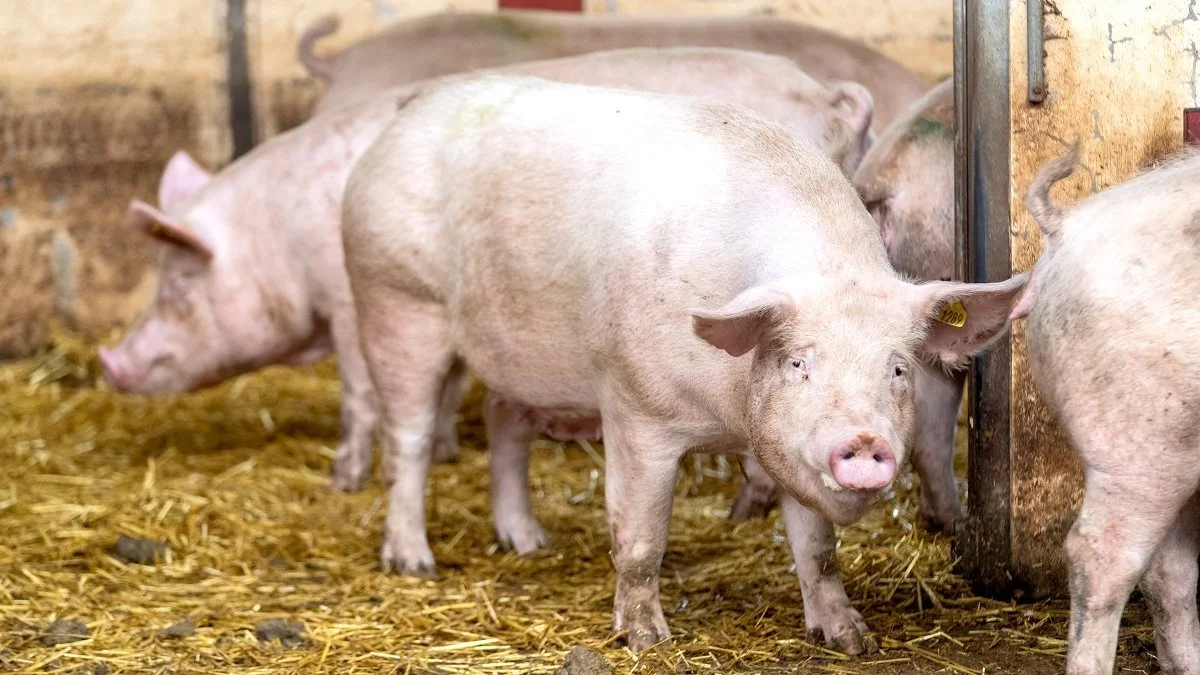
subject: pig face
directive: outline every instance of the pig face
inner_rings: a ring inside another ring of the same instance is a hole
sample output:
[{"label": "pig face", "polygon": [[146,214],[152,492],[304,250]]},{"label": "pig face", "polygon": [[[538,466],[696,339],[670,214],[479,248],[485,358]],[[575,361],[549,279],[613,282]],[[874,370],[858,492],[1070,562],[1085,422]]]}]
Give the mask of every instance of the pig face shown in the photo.
[{"label": "pig face", "polygon": [[921,279],[950,279],[954,271],[954,226],[953,93],[952,80],[946,80],[928,93],[907,116],[893,124],[865,156],[853,176],[853,181],[864,203],[876,221],[893,265],[904,274]]},{"label": "pig face", "polygon": [[[905,457],[914,429],[914,377],[923,360],[952,368],[1005,330],[1010,309],[1026,280],[1022,275],[998,284],[932,283],[912,286],[894,277],[873,285],[857,280],[820,287],[821,283],[772,285],[750,288],[717,311],[693,311],[693,329],[704,340],[738,358],[753,352],[746,401],[748,441],[758,461],[771,476],[800,501],[827,514],[834,522],[852,522],[891,482]],[[959,311],[958,317],[944,313],[948,307]]]},{"label": "pig face", "polygon": [[219,210],[205,203],[203,190],[210,176],[182,152],[167,167],[158,196],[162,206],[185,214],[186,222],[136,200],[129,209],[129,222],[164,245],[156,293],[151,304],[115,348],[100,348],[99,356],[107,380],[119,390],[149,394],[173,393],[193,390],[274,362],[285,360],[299,337],[312,331],[279,288],[260,282],[261,270],[220,236]]}]

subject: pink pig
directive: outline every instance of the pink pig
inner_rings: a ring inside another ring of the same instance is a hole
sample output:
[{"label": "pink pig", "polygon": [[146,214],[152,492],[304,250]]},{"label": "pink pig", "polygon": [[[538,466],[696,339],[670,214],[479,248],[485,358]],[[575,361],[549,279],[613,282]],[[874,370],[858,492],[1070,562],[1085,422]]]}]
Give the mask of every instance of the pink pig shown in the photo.
[{"label": "pink pig", "polygon": [[[333,486],[345,490],[358,489],[369,470],[378,407],[359,347],[339,231],[342,194],[351,166],[395,114],[396,102],[413,96],[429,82],[393,90],[370,101],[333,110],[267,142],[213,176],[181,151],[169,162],[160,186],[159,210],[138,201],[130,209],[131,222],[166,244],[156,298],[118,346],[99,351],[108,379],[118,389],[144,393],[187,392],[270,364],[312,362],[334,350],[338,357],[343,390],[342,435],[333,469]],[[712,97],[736,102],[777,118],[811,138],[850,174],[870,144],[871,96],[854,82],[824,88],[783,58],[735,50],[679,48],[623,50],[510,66],[502,70],[554,79]],[[457,369],[444,390],[435,456],[446,460],[458,450],[453,418],[466,385],[465,371]],[[545,542],[539,532],[511,530],[524,523],[508,523],[509,504],[528,503],[528,494],[499,490],[496,525],[500,540],[526,553]],[[498,479],[496,485],[524,486],[525,479],[519,465],[500,465],[522,477]]]},{"label": "pink pig", "polygon": [[1200,307],[1200,200],[1192,196],[1200,182],[1200,155],[1191,150],[1166,164],[1087,198],[1065,211],[1055,206],[1048,195],[1052,186],[1072,173],[1078,159],[1078,146],[1038,172],[1025,199],[1043,233],[1043,250],[1027,290],[1013,316],[1028,316],[1028,357],[1034,383],[1063,426],[1085,469],[1086,488],[1080,513],[1066,540],[1071,596],[1067,674],[1094,675],[1113,673],[1121,615],[1132,589],[1139,585],[1153,620],[1159,665],[1164,673],[1200,673],[1200,622],[1197,615],[1197,559],[1200,553]]},{"label": "pink pig", "polygon": [[[837,571],[834,525],[854,522],[892,481],[914,433],[914,376],[922,361],[955,366],[1003,331],[1024,276],[993,284],[909,283],[891,268],[875,223],[844,174],[807,138],[743,108],[714,101],[554,83],[527,77],[489,75],[448,84],[411,99],[358,163],[347,184],[342,239],[366,358],[383,406],[381,436],[396,464],[382,551],[382,566],[407,573],[426,573],[435,567],[424,524],[424,490],[439,410],[438,396],[451,366],[461,357],[488,387],[502,414],[487,419],[489,436],[513,439],[543,430],[592,435],[603,420],[606,449],[606,498],[617,574],[613,625],[636,650],[670,637],[657,592],[679,463],[688,450],[749,453],[783,490],[783,514],[800,582],[808,631],[850,655],[868,649],[867,626],[851,606]],[[961,302],[968,318],[960,328],[936,321],[942,307]]]}]

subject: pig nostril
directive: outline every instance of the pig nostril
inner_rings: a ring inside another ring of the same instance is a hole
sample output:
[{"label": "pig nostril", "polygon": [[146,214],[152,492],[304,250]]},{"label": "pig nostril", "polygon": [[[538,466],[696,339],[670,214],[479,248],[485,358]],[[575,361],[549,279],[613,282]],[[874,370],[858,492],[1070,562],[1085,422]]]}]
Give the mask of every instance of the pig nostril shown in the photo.
[{"label": "pig nostril", "polygon": [[879,462],[877,463],[882,463],[886,460],[885,459],[882,454],[876,453],[873,457],[874,461]]},{"label": "pig nostril", "polygon": [[841,456],[843,460],[850,460],[854,458],[854,451],[847,451],[843,452]]}]

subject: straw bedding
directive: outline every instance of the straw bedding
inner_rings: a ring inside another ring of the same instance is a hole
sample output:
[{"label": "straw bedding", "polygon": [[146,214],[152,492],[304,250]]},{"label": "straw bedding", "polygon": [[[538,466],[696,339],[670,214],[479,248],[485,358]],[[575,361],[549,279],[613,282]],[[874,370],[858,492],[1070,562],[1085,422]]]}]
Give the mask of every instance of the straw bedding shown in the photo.
[{"label": "straw bedding", "polygon": [[[193,395],[154,399],[113,393],[100,380],[91,347],[63,332],[35,358],[0,366],[0,672],[130,673],[555,673],[577,645],[596,651],[572,656],[571,674],[604,672],[603,660],[619,673],[912,673],[1051,673],[1063,670],[1067,613],[1064,601],[1021,605],[977,599],[955,574],[949,542],[915,527],[917,496],[910,476],[863,523],[840,530],[839,560],[849,593],[882,644],[881,652],[852,660],[805,641],[800,594],[778,516],[733,526],[725,517],[741,476],[719,458],[689,459],[682,475],[662,578],[662,597],[675,639],[646,653],[633,655],[610,636],[613,572],[603,506],[603,448],[540,442],[532,460],[536,510],[552,539],[553,550],[527,559],[496,550],[491,527],[478,391],[463,408],[461,460],[433,470],[428,493],[430,535],[441,577],[425,581],[381,574],[377,559],[385,503],[378,479],[357,495],[337,494],[327,488],[327,473],[338,434],[338,385],[332,363],[308,369],[275,368]],[[1146,614],[1136,602],[1125,614],[1119,672],[1151,672],[1154,639]]]}]

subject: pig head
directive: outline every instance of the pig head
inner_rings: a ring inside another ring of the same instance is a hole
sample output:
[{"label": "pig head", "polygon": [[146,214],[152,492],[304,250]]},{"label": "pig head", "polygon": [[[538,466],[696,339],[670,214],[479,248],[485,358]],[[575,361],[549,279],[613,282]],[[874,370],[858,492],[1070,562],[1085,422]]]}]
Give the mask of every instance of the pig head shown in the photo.
[{"label": "pig head", "polygon": [[[875,220],[892,266],[910,279],[950,281],[954,273],[955,257],[953,174],[954,111],[952,78],[934,87],[889,126],[868,151],[852,176],[863,202]],[[913,446],[913,462],[921,480],[921,514],[928,528],[953,533],[963,514],[954,473],[954,441],[966,369],[920,363],[915,366],[916,431]],[[744,462],[748,481],[736,499],[730,516],[738,521],[770,510],[779,492],[751,460]]]},{"label": "pig head", "polygon": [[301,278],[286,265],[286,256],[257,255],[267,250],[287,248],[281,240],[267,240],[245,241],[225,225],[233,220],[222,208],[234,205],[231,194],[182,150],[169,161],[159,186],[159,210],[139,200],[132,203],[127,214],[130,223],[164,245],[157,288],[151,304],[117,347],[99,349],[99,356],[107,379],[119,389],[136,393],[157,394],[191,391],[272,363],[300,363],[314,360],[328,352],[327,343],[314,338],[318,325]]}]

